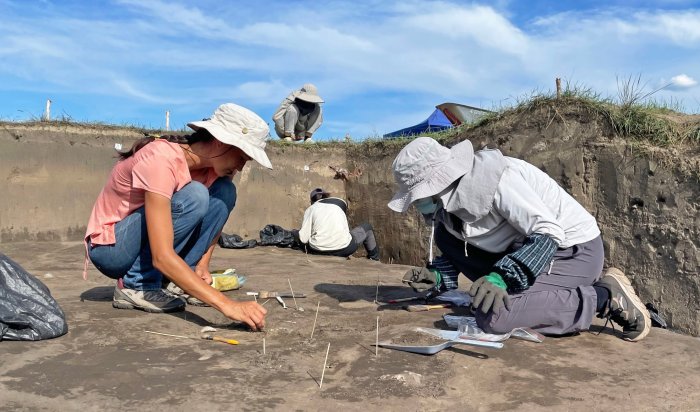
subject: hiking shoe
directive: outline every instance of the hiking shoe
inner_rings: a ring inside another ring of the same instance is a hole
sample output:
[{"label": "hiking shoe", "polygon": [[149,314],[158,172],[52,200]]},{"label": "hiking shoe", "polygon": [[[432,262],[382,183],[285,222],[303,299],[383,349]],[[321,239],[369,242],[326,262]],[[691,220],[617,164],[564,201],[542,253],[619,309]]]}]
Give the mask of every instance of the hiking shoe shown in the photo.
[{"label": "hiking shoe", "polygon": [[167,286],[163,291],[168,294],[172,296],[177,297],[183,300],[188,304],[195,306],[209,307],[209,305],[202,301],[186,293],[178,286],[174,282],[169,282]]},{"label": "hiking shoe", "polygon": [[606,324],[611,320],[619,325],[623,327],[623,339],[629,341],[638,341],[644,338],[649,332],[651,328],[651,320],[647,309],[636,294],[629,280],[622,271],[616,268],[609,268],[596,286],[602,286],[609,290],[610,296],[607,306],[598,317],[607,319]]},{"label": "hiking shoe", "polygon": [[305,138],[303,142],[304,143],[314,143],[313,139],[311,138]]},{"label": "hiking shoe", "polygon": [[124,288],[121,278],[114,290],[112,307],[122,309],[139,309],[147,312],[156,313],[165,313],[185,310],[185,300],[166,292],[162,289],[142,291]]},{"label": "hiking shoe", "polygon": [[282,138],[283,141],[287,142],[291,142],[293,141],[292,137],[287,136],[287,137]]}]

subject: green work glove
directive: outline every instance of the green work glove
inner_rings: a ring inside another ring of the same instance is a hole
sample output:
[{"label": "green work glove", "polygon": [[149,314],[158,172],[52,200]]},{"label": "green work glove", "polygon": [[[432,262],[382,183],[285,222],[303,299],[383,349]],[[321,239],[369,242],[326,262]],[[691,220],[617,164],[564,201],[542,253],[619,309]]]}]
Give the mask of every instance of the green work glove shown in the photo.
[{"label": "green work glove", "polygon": [[414,291],[419,292],[424,292],[433,289],[438,289],[442,287],[442,278],[439,270],[423,267],[421,268],[413,268],[407,271],[403,277],[402,282],[406,283],[413,288]]},{"label": "green work glove", "polygon": [[500,275],[492,271],[489,275],[480,278],[472,284],[469,293],[473,298],[472,306],[475,308],[480,308],[481,312],[485,314],[492,310],[496,312],[501,310],[505,307],[507,311],[511,309],[509,298],[506,290],[507,286]]}]

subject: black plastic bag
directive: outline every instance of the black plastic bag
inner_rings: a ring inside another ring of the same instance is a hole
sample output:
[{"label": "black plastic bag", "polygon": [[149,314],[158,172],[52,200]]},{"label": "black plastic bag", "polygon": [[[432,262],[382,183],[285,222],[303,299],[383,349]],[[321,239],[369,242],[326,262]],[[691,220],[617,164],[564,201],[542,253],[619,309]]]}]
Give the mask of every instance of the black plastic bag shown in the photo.
[{"label": "black plastic bag", "polygon": [[222,232],[219,238],[218,242],[219,246],[223,248],[238,249],[253,248],[257,245],[257,241],[253,239],[244,241],[241,236],[234,234],[229,235]]},{"label": "black plastic bag", "polygon": [[0,340],[29,340],[33,341],[54,338],[66,334],[68,329],[64,313],[51,295],[49,290],[43,283],[27,272],[18,264],[0,252]]},{"label": "black plastic bag", "polygon": [[260,232],[260,246],[267,246],[290,247],[295,246],[295,238],[292,232],[277,225],[267,224]]}]

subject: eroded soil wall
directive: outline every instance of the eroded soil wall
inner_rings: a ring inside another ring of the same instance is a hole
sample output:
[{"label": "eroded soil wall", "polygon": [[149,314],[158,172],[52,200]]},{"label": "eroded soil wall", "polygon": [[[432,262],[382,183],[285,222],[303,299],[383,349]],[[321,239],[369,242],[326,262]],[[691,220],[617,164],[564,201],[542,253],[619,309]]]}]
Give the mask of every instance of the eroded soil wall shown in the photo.
[{"label": "eroded soil wall", "polygon": [[[143,136],[143,132],[128,129],[51,123],[19,124],[0,124],[0,242],[32,240],[78,240],[83,237],[93,204],[116,160],[114,146],[116,142],[127,148],[137,139]],[[328,166],[339,166],[345,162],[344,148],[298,147],[287,145],[271,145],[268,153],[275,169],[269,171],[252,162],[234,180],[239,191],[236,207],[224,229],[228,233],[236,233],[248,238],[257,238],[259,230],[270,222],[288,229],[300,227],[303,212],[309,203],[309,191],[319,186],[341,197],[345,197],[343,181],[332,179],[335,174]]]}]

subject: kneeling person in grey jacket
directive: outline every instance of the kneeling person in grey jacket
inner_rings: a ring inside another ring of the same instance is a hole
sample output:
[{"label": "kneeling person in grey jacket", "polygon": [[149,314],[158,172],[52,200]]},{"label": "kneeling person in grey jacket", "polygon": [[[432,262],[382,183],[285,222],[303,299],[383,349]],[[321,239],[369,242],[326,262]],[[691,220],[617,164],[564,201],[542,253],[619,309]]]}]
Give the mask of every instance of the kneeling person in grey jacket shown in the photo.
[{"label": "kneeling person in grey jacket", "polygon": [[[433,281],[438,290],[457,288],[457,275],[461,272],[473,282],[471,290],[478,326],[490,333],[505,333],[517,327],[529,327],[546,334],[561,335],[588,329],[595,315],[622,325],[624,340],[635,341],[643,339],[651,328],[649,313],[636,294],[628,278],[618,269],[613,268],[603,271],[604,255],[603,244],[596,219],[550,177],[538,168],[522,160],[504,156],[497,150],[474,151],[470,142],[465,140],[448,149],[429,137],[419,137],[403,148],[394,161],[393,170],[399,190],[387,206],[398,212],[405,212],[412,203],[433,227],[436,244],[442,253],[430,269],[413,269],[406,276],[414,288]],[[443,274],[435,276],[435,266]]]}]

